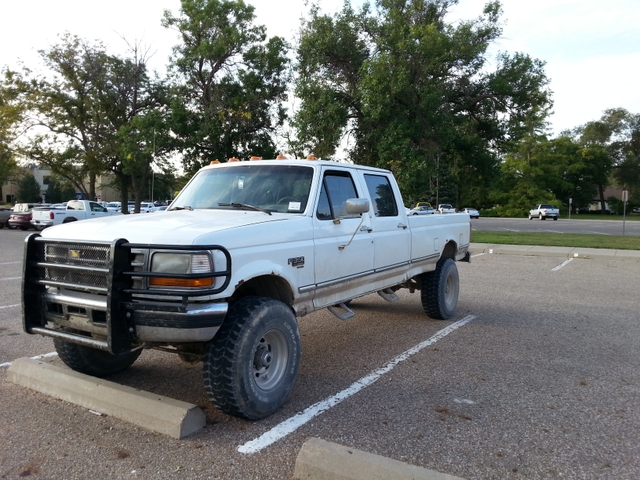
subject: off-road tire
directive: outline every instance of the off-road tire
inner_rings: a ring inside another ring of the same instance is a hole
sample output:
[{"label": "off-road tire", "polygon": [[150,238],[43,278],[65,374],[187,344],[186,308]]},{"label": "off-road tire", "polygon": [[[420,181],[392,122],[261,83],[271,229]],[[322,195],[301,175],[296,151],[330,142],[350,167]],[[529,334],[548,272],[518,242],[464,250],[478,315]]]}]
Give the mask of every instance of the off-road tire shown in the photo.
[{"label": "off-road tire", "polygon": [[82,373],[98,377],[103,377],[123,371],[130,367],[137,359],[141,353],[141,349],[121,355],[114,355],[108,352],[77,344],[56,338],[54,338],[54,345],[60,359],[71,369]]},{"label": "off-road tire", "polygon": [[457,267],[454,260],[450,258],[441,258],[438,262],[436,270],[422,274],[422,278],[421,299],[424,312],[433,319],[446,320],[452,317],[457,306],[459,291],[459,277]]},{"label": "off-road tire", "polygon": [[539,214],[539,220],[546,220],[546,216],[545,218],[542,214]]},{"label": "off-road tire", "polygon": [[203,369],[204,387],[212,403],[225,413],[233,416],[255,420],[266,417],[278,410],[290,395],[296,378],[301,354],[301,343],[298,325],[292,310],[282,302],[265,297],[245,297],[232,304],[222,326],[213,339],[207,343],[203,356]]}]

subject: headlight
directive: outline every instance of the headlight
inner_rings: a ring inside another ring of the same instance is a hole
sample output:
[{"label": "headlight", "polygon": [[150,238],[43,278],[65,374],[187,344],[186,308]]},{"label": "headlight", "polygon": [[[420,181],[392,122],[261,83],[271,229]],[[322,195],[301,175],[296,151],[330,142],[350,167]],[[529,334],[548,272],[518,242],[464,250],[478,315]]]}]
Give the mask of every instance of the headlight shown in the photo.
[{"label": "headlight", "polygon": [[213,273],[213,266],[211,258],[208,253],[166,253],[158,252],[153,254],[151,262],[151,271],[155,273],[186,274],[201,274],[203,277],[183,278],[157,277],[149,277],[149,286],[182,287],[207,287],[212,286],[214,281],[213,277],[205,275]]}]

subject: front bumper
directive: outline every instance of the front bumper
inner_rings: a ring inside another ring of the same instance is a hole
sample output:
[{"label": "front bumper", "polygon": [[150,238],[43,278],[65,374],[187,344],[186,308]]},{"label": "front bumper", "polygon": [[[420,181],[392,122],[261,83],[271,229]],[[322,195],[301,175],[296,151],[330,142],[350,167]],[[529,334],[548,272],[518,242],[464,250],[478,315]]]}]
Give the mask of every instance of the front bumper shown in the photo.
[{"label": "front bumper", "polygon": [[[230,282],[231,260],[229,253],[221,246],[153,246],[153,250],[217,250],[225,255],[226,268],[210,274],[217,279],[213,288],[199,290],[153,289],[144,288],[141,279],[160,275],[144,270],[144,263],[136,263],[137,252],[149,249],[150,245],[134,245],[121,238],[111,243],[97,242],[79,242],[45,239],[36,233],[26,237],[22,294],[24,330],[28,333],[45,335],[119,354],[155,344],[171,344],[205,342],[213,338],[226,316],[228,303],[212,298],[224,290]],[[181,278],[190,278],[193,274],[175,275]]]}]

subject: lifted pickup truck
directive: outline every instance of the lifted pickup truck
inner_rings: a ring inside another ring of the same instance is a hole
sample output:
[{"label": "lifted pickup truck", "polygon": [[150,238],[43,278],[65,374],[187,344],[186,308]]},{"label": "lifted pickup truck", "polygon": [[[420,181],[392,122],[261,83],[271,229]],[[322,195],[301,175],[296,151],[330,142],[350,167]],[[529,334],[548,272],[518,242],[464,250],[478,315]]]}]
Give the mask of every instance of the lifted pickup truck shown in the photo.
[{"label": "lifted pickup truck", "polygon": [[119,212],[110,211],[105,207],[99,203],[86,200],[71,200],[66,204],[66,208],[42,208],[34,209],[32,214],[31,223],[36,229],[42,229],[59,224],[105,216],[115,215],[119,215]]},{"label": "lifted pickup truck", "polygon": [[559,209],[554,208],[553,205],[547,204],[540,204],[530,210],[528,217],[530,221],[534,218],[538,218],[540,220],[545,220],[548,218],[553,218],[553,220],[557,220],[559,215]]},{"label": "lifted pickup truck", "polygon": [[202,361],[205,388],[212,403],[228,414],[256,420],[274,413],[286,401],[294,384],[302,350],[297,318],[326,307],[342,321],[355,316],[347,305],[352,299],[375,292],[390,303],[399,299],[394,291],[403,288],[419,292],[423,310],[434,319],[448,319],[454,315],[460,286],[456,261],[469,260],[470,222],[467,214],[407,216],[396,182],[390,171],[318,160],[262,160],[211,165],[199,170],[165,212],[149,215],[130,215],[90,220],[47,229],[28,237],[25,244],[23,293],[23,321],[26,332],[53,337],[58,356],[72,369],[100,377],[127,369],[146,347],[177,353],[184,361]]}]

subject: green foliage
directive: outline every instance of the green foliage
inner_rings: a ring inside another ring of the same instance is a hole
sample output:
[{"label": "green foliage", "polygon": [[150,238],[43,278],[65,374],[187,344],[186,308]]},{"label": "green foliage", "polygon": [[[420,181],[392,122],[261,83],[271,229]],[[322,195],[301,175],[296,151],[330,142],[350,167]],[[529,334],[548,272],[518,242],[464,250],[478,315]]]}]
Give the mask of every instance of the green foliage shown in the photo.
[{"label": "green foliage", "polygon": [[41,195],[40,186],[32,173],[25,173],[18,181],[18,187],[16,196],[17,198],[17,202],[30,203],[41,202]]},{"label": "green foliage", "polygon": [[554,246],[567,247],[598,248],[632,250],[640,250],[640,237],[636,236],[581,234],[571,234],[569,233],[561,234],[542,232],[501,232],[481,231],[473,230],[471,238],[472,242],[492,244],[527,245]]},{"label": "green foliage", "polygon": [[3,71],[3,79],[0,83],[0,192],[2,186],[6,182],[14,178],[17,174],[19,169],[15,159],[15,152],[12,143],[17,135],[16,131],[23,119],[24,108],[21,102],[19,102],[17,92],[11,86],[12,73],[6,70]]},{"label": "green foliage", "polygon": [[76,192],[72,185],[62,179],[53,176],[50,178],[46,193],[46,203],[62,203],[75,198]]},{"label": "green foliage", "polygon": [[532,117],[541,123],[547,114],[550,103],[543,63],[521,54],[499,56],[496,70],[487,71],[486,48],[502,34],[499,24],[501,9],[498,2],[489,3],[479,19],[452,25],[445,21],[450,2],[442,0],[379,0],[373,13],[367,6],[355,13],[348,2],[336,16],[323,15],[317,7],[312,7],[309,19],[303,27],[298,52],[296,92],[302,103],[293,120],[299,134],[293,145],[297,152],[308,152],[331,157],[348,137],[350,161],[391,169],[398,179],[407,201],[437,198],[442,185],[449,185],[453,203],[484,203],[499,162],[498,152],[522,136]]},{"label": "green foliage", "polygon": [[273,137],[286,118],[282,103],[286,98],[286,89],[289,78],[286,42],[281,37],[266,38],[265,27],[253,25],[255,9],[240,0],[181,0],[180,16],[175,16],[169,11],[164,12],[163,26],[178,29],[183,41],[175,47],[171,65],[175,92],[172,107],[172,129],[181,143],[185,169],[192,172],[214,159],[224,161],[231,157],[246,158],[253,154],[274,158],[278,151]]}]

